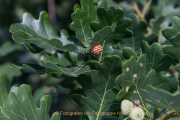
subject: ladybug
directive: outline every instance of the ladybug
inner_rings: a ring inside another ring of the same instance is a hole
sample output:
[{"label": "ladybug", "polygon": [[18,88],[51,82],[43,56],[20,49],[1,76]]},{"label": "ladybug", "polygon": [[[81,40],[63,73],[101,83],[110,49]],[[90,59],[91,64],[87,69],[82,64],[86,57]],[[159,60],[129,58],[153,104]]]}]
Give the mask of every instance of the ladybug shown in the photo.
[{"label": "ladybug", "polygon": [[103,49],[103,47],[99,44],[95,44],[92,48],[92,52],[97,55],[101,53]]}]

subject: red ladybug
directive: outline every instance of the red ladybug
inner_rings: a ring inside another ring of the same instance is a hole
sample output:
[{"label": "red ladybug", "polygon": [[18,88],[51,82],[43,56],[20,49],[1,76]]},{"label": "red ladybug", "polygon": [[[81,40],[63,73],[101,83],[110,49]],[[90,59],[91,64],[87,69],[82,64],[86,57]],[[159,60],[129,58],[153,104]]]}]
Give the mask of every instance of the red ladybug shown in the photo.
[{"label": "red ladybug", "polygon": [[103,49],[103,47],[99,44],[95,44],[92,48],[92,52],[97,55],[101,53]]}]

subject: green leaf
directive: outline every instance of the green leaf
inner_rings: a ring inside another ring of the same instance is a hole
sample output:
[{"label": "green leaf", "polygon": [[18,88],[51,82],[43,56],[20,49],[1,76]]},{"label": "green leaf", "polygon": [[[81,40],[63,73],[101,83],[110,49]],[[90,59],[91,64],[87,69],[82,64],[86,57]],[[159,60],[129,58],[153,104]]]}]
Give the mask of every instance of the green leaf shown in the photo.
[{"label": "green leaf", "polygon": [[175,70],[179,72],[180,74],[180,64],[179,64],[175,66]]},{"label": "green leaf", "polygon": [[107,42],[105,43],[113,42],[113,39],[118,40],[123,39],[121,38],[131,37],[132,35],[132,33],[128,30],[126,29],[131,25],[132,21],[130,19],[126,18],[125,17],[123,9],[119,8],[116,9],[115,7],[111,6],[108,10],[104,8],[99,8],[97,12],[99,20],[99,22],[93,22],[91,23],[91,27],[93,30],[95,32],[99,30],[100,30],[106,26],[110,26],[115,22],[117,22],[117,25],[113,33],[107,38]]},{"label": "green leaf", "polygon": [[[61,74],[59,78],[63,79],[64,80],[60,82],[59,85],[65,88],[68,88],[72,90],[82,89],[81,85],[76,81],[73,79],[72,79],[70,75],[62,74],[62,76]],[[54,73],[52,74],[54,75]],[[59,75],[59,74],[58,73],[58,75]],[[53,76],[53,77],[54,77],[55,76]]]},{"label": "green leaf", "polygon": [[98,20],[97,13],[97,9],[101,7],[106,7],[106,1],[104,0],[99,0],[97,5],[96,7],[93,1],[94,0],[82,0],[80,1],[81,3],[81,8],[86,12],[88,17],[89,17],[91,22],[93,21],[97,21]]},{"label": "green leaf", "polygon": [[159,20],[159,17],[164,16],[165,16],[165,20],[163,22],[163,27],[168,27],[172,17],[174,16],[178,16],[180,17],[179,13],[180,9],[180,7],[175,7],[177,8],[173,7],[180,1],[178,0],[170,0],[172,1],[168,0],[165,0],[161,1],[163,0],[158,0],[157,3],[158,4],[151,4],[152,11],[156,19],[157,17]]},{"label": "green leaf", "polygon": [[100,0],[92,0],[97,3],[98,2],[102,0]]},{"label": "green leaf", "polygon": [[117,96],[117,100],[119,100],[128,99],[133,101],[136,99],[142,100],[141,101],[142,105],[145,107],[144,99],[143,95],[138,92],[142,89],[147,89],[145,88],[149,85],[155,86],[153,87],[161,88],[168,91],[173,92],[177,90],[178,88],[179,83],[177,78],[176,77],[168,76],[164,76],[164,72],[156,72],[149,63],[149,59],[147,55],[141,55],[137,61],[137,57],[133,54],[131,54],[126,56],[131,56],[131,58],[123,63],[122,70],[123,68],[123,74],[122,74],[117,77],[115,82],[122,87],[122,90],[120,90]]},{"label": "green leaf", "polygon": [[[176,58],[174,59],[180,63],[180,47],[178,46],[167,45],[163,45],[162,48],[163,48],[163,52],[166,54],[168,54],[172,56],[174,58]],[[175,70],[179,72],[180,74],[180,64],[179,64],[175,66]]]},{"label": "green leaf", "polygon": [[129,31],[130,29],[133,33],[133,36],[131,38],[127,38],[123,39],[120,41],[124,47],[130,47],[137,52],[138,52],[141,47],[141,43],[143,39],[144,40],[148,42],[149,43],[156,42],[158,40],[158,36],[154,33],[150,34],[152,35],[145,36],[147,25],[148,24],[144,21],[139,22],[137,15],[133,14],[130,14],[129,17],[133,22],[133,24],[129,27]]},{"label": "green leaf", "polygon": [[[6,82],[4,76],[0,75],[0,97],[1,95],[0,100],[0,106],[3,107],[3,105],[5,102],[9,102],[8,94],[6,88]],[[3,120],[9,120],[5,115],[4,116],[0,110],[0,118]]]},{"label": "green leaf", "polygon": [[10,30],[10,31],[13,35],[12,36],[15,42],[16,41],[17,43],[24,44],[30,51],[34,51],[34,53],[41,52],[39,51],[45,50],[53,54],[54,50],[70,51],[74,51],[76,48],[72,38],[70,38],[67,32],[68,31],[62,30],[61,33],[61,37],[57,35],[56,31],[55,30],[50,23],[48,15],[45,11],[44,11],[40,13],[40,16],[38,20],[34,19],[34,17],[30,14],[29,13],[25,13],[23,16],[23,21],[24,22],[11,25]]},{"label": "green leaf", "polygon": [[37,73],[41,75],[46,73],[50,73],[59,74],[58,76],[62,74],[64,74],[72,76],[78,76],[80,74],[92,75],[96,75],[97,73],[97,71],[91,71],[88,65],[87,64],[90,60],[86,62],[80,61],[78,62],[74,65],[70,67],[65,67],[54,63],[50,61],[41,61],[41,62],[43,66],[42,66],[35,64],[23,64],[13,65],[19,68],[22,68],[26,70],[30,70],[29,71]]},{"label": "green leaf", "polygon": [[161,89],[158,89],[151,86],[148,86],[146,90],[141,90],[140,93],[143,94],[143,95],[148,103],[152,104],[153,106],[162,108],[166,109],[168,108],[172,110],[176,110],[178,113],[178,117],[180,114],[179,115],[180,111],[180,101],[179,103],[180,98],[180,94],[179,92],[173,93],[173,94]]},{"label": "green leaf", "polygon": [[68,68],[54,64],[55,63],[49,62],[41,61],[44,66],[45,66],[45,70],[48,72],[55,72],[60,74],[62,73],[73,76],[78,76],[78,75],[83,73],[85,74],[92,75],[96,75],[97,73],[97,71],[94,71],[90,70],[89,66],[86,64],[90,61],[85,62],[87,63],[81,62],[77,62],[77,63],[76,65],[71,67],[72,68]]},{"label": "green leaf", "polygon": [[73,52],[66,52],[62,54],[58,53],[57,54],[57,58],[56,56],[42,55],[40,59],[42,61],[49,62],[53,62],[55,64],[62,65],[60,66],[68,67],[74,65],[76,61],[82,60],[82,58],[83,58],[87,55],[83,54],[77,54]]},{"label": "green leaf", "polygon": [[176,59],[179,63],[180,61],[180,54],[179,50],[180,52],[180,47],[169,45],[163,45],[162,48],[163,48],[163,52],[166,54],[168,54],[172,56],[174,59],[175,57],[175,61]]},{"label": "green leaf", "polygon": [[172,18],[172,27],[166,28],[162,31],[162,33],[167,40],[174,46],[180,46],[179,38],[180,36],[180,28],[179,30],[180,26],[180,18],[179,18],[175,16],[175,17]]},{"label": "green leaf", "polygon": [[[0,112],[0,115],[4,115],[1,119],[4,120],[22,120],[26,119],[33,120],[50,120],[49,113],[48,114],[51,104],[51,97],[48,95],[45,96],[41,98],[40,104],[40,108],[39,109],[33,100],[32,93],[31,89],[29,85],[22,85],[18,88],[17,95],[11,92],[8,95],[5,86],[5,80],[1,74],[0,76],[0,80],[1,86],[0,85],[1,100],[0,98],[1,110],[2,114]],[[54,113],[51,120],[60,120],[60,115],[57,111],[56,113]]]},{"label": "green leaf", "polygon": [[83,61],[78,61],[80,60],[86,56],[87,55],[81,54],[77,54],[73,52],[67,52],[63,54],[61,54],[57,53],[57,57],[53,56],[51,56],[45,55],[41,56],[41,62],[43,66],[36,64],[14,64],[13,66],[33,72],[37,73],[41,75],[47,73],[55,74],[59,74],[58,76],[60,77],[61,74],[71,75],[73,76],[77,76],[82,73],[85,73],[90,75],[93,74],[97,74],[97,71],[91,71],[88,65],[87,64],[91,59],[85,62]]},{"label": "green leaf", "polygon": [[156,79],[155,77],[153,84],[151,85],[157,88],[160,88],[167,91],[172,92],[174,92],[178,90],[179,81],[176,77],[172,76],[164,76],[164,72],[158,72],[156,75]]},{"label": "green leaf", "polygon": [[134,56],[136,60],[138,60],[138,56],[137,55],[133,49],[129,47],[125,47],[127,48],[124,48],[122,52],[123,56],[127,59],[130,59],[131,56]]},{"label": "green leaf", "polygon": [[1,74],[5,75],[8,79],[12,79],[13,77],[17,77],[21,75],[22,74],[20,69],[16,67],[12,66],[10,66],[10,63],[7,63],[0,65],[0,74]]},{"label": "green leaf", "polygon": [[114,51],[114,50],[111,44],[106,44],[108,45],[104,45],[103,50],[103,54],[102,55],[103,57],[107,55],[111,55]]},{"label": "green leaf", "polygon": [[150,46],[148,46],[148,43],[144,41],[142,43],[142,52],[146,54],[148,59],[148,63],[150,64],[151,68],[151,69],[155,69],[157,71],[166,71],[173,63],[174,62],[173,57],[172,57],[169,55],[165,55],[162,53],[162,49],[160,44],[156,43],[154,43]]},{"label": "green leaf", "polygon": [[106,44],[106,42],[103,44],[105,44],[103,48],[102,61],[106,55],[117,55],[123,58],[122,52],[122,48],[120,42],[118,41],[114,41],[116,42]]},{"label": "green leaf", "polygon": [[49,62],[49,61],[54,63],[55,64],[56,64],[67,67],[73,65],[73,62],[70,58],[68,53],[64,53],[66,54],[60,54],[59,53],[58,58],[54,56],[45,55],[41,56],[40,60],[42,61]]},{"label": "green leaf", "polygon": [[165,19],[165,16],[160,16],[160,17],[153,19],[150,20],[150,27],[151,25],[150,29],[151,27],[151,32],[156,33],[158,36],[159,34],[159,33],[162,29],[162,24]]},{"label": "green leaf", "polygon": [[75,4],[74,8],[74,12],[77,10],[75,9],[81,8],[79,4]]},{"label": "green leaf", "polygon": [[41,75],[45,74],[46,73],[48,72],[46,70],[45,72],[45,67],[35,64],[12,64],[11,66],[17,67],[19,69],[23,69],[28,70],[32,72],[37,73]]},{"label": "green leaf", "polygon": [[83,42],[94,37],[94,34],[91,28],[90,27],[90,19],[87,15],[86,12],[79,8],[77,8],[75,12],[71,15],[71,17],[73,21],[70,26],[71,30],[75,31],[76,35],[76,38]]},{"label": "green leaf", "polygon": [[[115,83],[121,86],[122,88],[117,95],[117,100],[120,101],[126,99],[133,101],[137,99],[141,101],[141,105],[147,109],[149,110],[152,115],[152,119],[153,118],[154,110],[153,111],[151,106],[150,108],[146,103],[144,96],[140,92],[141,89],[146,89],[148,85],[152,85],[158,88],[161,88],[168,91],[173,92],[177,90],[178,88],[179,83],[177,78],[176,77],[168,76],[164,76],[164,72],[160,72],[156,73],[157,72],[153,69],[151,67],[149,63],[148,56],[143,54],[137,60],[137,57],[135,53],[132,49],[127,49],[127,54],[126,53],[127,59],[130,57],[130,59],[125,61],[122,66],[123,72],[124,73],[120,75],[116,78]],[[126,52],[126,49],[124,49],[125,50]]]},{"label": "green leaf", "polygon": [[140,100],[142,105],[145,107],[144,98],[143,100],[143,95],[139,93],[140,89],[146,89],[147,85],[149,85],[153,84],[153,82],[156,76],[156,74],[155,70],[150,70],[150,73],[149,71],[147,63],[147,56],[145,55],[141,55],[137,62],[135,56],[133,56],[128,60],[126,60],[123,64],[122,68],[123,70],[123,74],[120,75],[116,78],[115,83],[121,86],[122,88],[118,94],[117,97],[118,102],[119,100],[128,99],[134,101],[135,99],[139,99]]},{"label": "green leaf", "polygon": [[[116,56],[106,56],[103,63],[102,64],[96,61],[91,61],[89,64],[91,70],[95,70],[98,71],[98,75],[94,76],[94,75],[90,77],[83,75],[82,74],[77,77],[72,77],[75,79],[80,83],[84,91],[86,96],[78,95],[72,95],[71,98],[78,104],[87,112],[100,112],[98,113],[107,112],[111,112],[115,111],[120,108],[120,103],[118,102],[116,102],[116,95],[117,93],[120,89],[118,85],[115,85],[115,78],[122,72],[121,69],[122,61],[120,57]],[[103,116],[99,115],[91,114],[89,116],[88,114],[89,120],[101,120]]]},{"label": "green leaf", "polygon": [[[162,33],[164,36],[172,45],[169,45],[163,46],[163,49],[164,53],[168,54],[172,56],[179,62],[180,62],[180,57],[179,53],[180,55],[179,49],[180,51],[180,44],[179,40],[180,36],[180,18],[176,17],[173,17],[172,20],[172,27],[165,28],[162,32]],[[179,73],[180,71],[179,65],[180,67],[179,63],[175,68]]]},{"label": "green leaf", "polygon": [[22,50],[22,46],[18,45],[19,44],[14,44],[14,45],[8,41],[6,42],[1,46],[0,47],[0,57],[3,57],[8,54],[15,51],[16,50]]},{"label": "green leaf", "polygon": [[107,40],[106,39],[114,30],[116,26],[116,23],[112,24],[112,26],[108,26],[103,28],[103,29],[98,31],[94,34],[94,38],[90,39],[87,41],[83,43],[87,48],[87,51],[91,49],[92,48],[94,44],[100,44],[98,43],[105,41],[103,40]]}]

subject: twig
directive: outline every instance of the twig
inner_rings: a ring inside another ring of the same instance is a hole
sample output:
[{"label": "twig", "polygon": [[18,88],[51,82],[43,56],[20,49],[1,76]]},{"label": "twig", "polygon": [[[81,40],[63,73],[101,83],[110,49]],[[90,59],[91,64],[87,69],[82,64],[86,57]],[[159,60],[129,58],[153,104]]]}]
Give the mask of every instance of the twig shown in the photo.
[{"label": "twig", "polygon": [[135,0],[132,0],[134,8],[134,9],[138,15],[138,17],[141,19],[139,20],[144,20],[143,16],[140,10],[139,9],[139,8]]},{"label": "twig", "polygon": [[144,107],[143,108],[140,104],[139,107],[145,110],[148,116],[149,120],[151,120],[151,115],[148,110]]},{"label": "twig", "polygon": [[169,69],[170,69],[170,72],[171,70],[173,74],[176,78],[180,78],[179,77],[178,71],[177,73],[176,71],[172,66],[172,64]]},{"label": "twig", "polygon": [[102,45],[103,49],[100,55],[99,62],[101,62],[103,52],[104,48],[105,41],[104,39],[103,46]]},{"label": "twig", "polygon": [[[138,16],[141,22],[142,21],[147,21],[145,19],[145,15],[149,7],[152,2],[152,0],[149,0],[145,6],[142,13],[141,12],[139,9],[139,8],[135,0],[132,0],[134,8],[134,9],[138,15]],[[147,28],[148,33],[150,30],[149,25]]]},{"label": "twig", "polygon": [[160,29],[159,34],[158,43],[161,44],[162,34]]},{"label": "twig", "polygon": [[177,116],[177,112],[176,111],[172,111],[174,112],[171,112],[164,116],[160,118],[156,119],[157,120],[168,120],[169,118]]},{"label": "twig", "polygon": [[128,120],[129,118],[129,116],[124,119],[122,120]]},{"label": "twig", "polygon": [[149,7],[152,2],[152,0],[149,0],[145,6],[142,13],[142,17],[144,18],[147,11]]}]

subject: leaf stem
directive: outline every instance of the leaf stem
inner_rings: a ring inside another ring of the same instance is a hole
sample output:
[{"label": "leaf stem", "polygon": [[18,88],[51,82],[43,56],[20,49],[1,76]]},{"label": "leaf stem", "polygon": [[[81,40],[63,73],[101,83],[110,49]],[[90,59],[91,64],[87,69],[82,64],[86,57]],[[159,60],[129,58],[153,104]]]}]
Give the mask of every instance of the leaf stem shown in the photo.
[{"label": "leaf stem", "polygon": [[138,106],[143,109],[144,109],[148,116],[149,120],[153,120],[151,118],[151,114],[149,112],[146,108],[141,106],[141,105]]},{"label": "leaf stem", "polygon": [[100,56],[99,61],[100,63],[101,61],[104,48],[105,41],[104,39],[103,46],[102,45],[103,49]]}]

